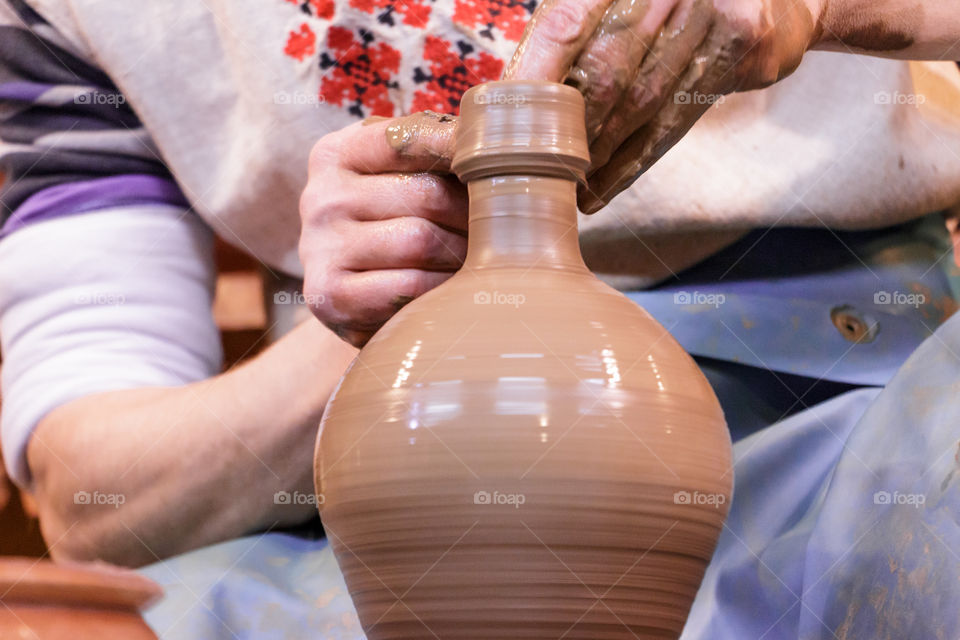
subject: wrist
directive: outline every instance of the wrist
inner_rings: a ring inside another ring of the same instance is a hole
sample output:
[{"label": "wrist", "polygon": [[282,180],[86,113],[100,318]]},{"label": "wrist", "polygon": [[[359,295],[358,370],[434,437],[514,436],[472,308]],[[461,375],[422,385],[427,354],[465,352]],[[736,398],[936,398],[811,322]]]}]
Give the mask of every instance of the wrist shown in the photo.
[{"label": "wrist", "polygon": [[804,4],[809,11],[813,27],[811,31],[809,42],[807,46],[807,50],[811,50],[816,49],[824,39],[830,35],[831,31],[826,23],[827,4],[826,0],[804,0]]}]

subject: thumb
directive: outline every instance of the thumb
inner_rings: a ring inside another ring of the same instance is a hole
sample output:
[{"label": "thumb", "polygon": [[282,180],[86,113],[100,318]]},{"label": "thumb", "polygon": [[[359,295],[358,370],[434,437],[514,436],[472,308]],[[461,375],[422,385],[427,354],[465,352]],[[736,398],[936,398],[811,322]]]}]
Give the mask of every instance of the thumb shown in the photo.
[{"label": "thumb", "polygon": [[394,119],[371,119],[350,127],[353,131],[342,143],[341,163],[347,168],[361,174],[371,174],[401,172],[449,172],[454,149],[454,141],[458,119],[454,116],[425,111]]}]

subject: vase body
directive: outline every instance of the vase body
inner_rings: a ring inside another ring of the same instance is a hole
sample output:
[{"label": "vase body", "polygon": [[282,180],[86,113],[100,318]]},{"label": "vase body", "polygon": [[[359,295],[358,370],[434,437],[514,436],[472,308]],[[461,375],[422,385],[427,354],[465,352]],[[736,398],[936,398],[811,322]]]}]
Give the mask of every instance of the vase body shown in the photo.
[{"label": "vase body", "polygon": [[324,525],[368,638],[558,639],[678,638],[722,527],[732,487],[731,444],[717,399],[693,360],[649,314],[589,273],[580,257],[576,231],[575,181],[554,176],[515,175],[472,180],[468,262],[454,277],[402,309],[368,343],[348,371],[327,407],[318,441],[315,474]]}]

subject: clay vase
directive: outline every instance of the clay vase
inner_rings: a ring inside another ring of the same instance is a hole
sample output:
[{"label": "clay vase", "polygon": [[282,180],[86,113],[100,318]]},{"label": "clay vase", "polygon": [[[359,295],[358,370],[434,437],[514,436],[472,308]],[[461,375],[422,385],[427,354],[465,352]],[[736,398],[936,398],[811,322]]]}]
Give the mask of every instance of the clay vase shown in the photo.
[{"label": "clay vase", "polygon": [[134,572],[106,565],[56,564],[46,560],[9,557],[0,560],[0,638],[20,638],[36,640],[101,640],[108,637],[129,640],[156,640],[156,636],[142,619],[138,611],[160,598],[162,591],[156,583]]},{"label": "clay vase", "polygon": [[714,548],[731,498],[731,443],[718,401],[693,360],[653,317],[591,274],[580,256],[577,229],[576,188],[589,162],[582,97],[575,89],[554,83],[496,82],[473,87],[463,98],[453,168],[470,187],[468,256],[462,269],[450,280],[401,309],[370,341],[347,372],[327,408],[316,449],[315,476],[323,522],[368,639],[564,639],[678,638]]}]

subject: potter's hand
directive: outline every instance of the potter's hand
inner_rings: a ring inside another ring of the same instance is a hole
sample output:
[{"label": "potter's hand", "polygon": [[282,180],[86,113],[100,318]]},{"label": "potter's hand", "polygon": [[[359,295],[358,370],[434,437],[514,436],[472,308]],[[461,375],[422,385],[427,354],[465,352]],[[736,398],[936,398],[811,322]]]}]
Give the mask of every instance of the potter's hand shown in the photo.
[{"label": "potter's hand", "polygon": [[316,317],[347,341],[359,347],[404,304],[448,279],[461,265],[466,252],[467,204],[466,190],[453,175],[448,175],[455,121],[447,116],[417,114],[396,120],[381,119],[353,125],[322,138],[312,149],[309,164],[309,179],[300,201],[302,225],[300,256],[305,269],[304,295]]},{"label": "potter's hand", "polygon": [[818,35],[819,0],[545,0],[532,18],[504,78],[565,81],[578,87],[585,95],[592,163],[587,188],[580,191],[580,208],[587,213],[596,211],[629,185],[677,142],[706,110],[724,94],[768,86],[792,72]]}]

